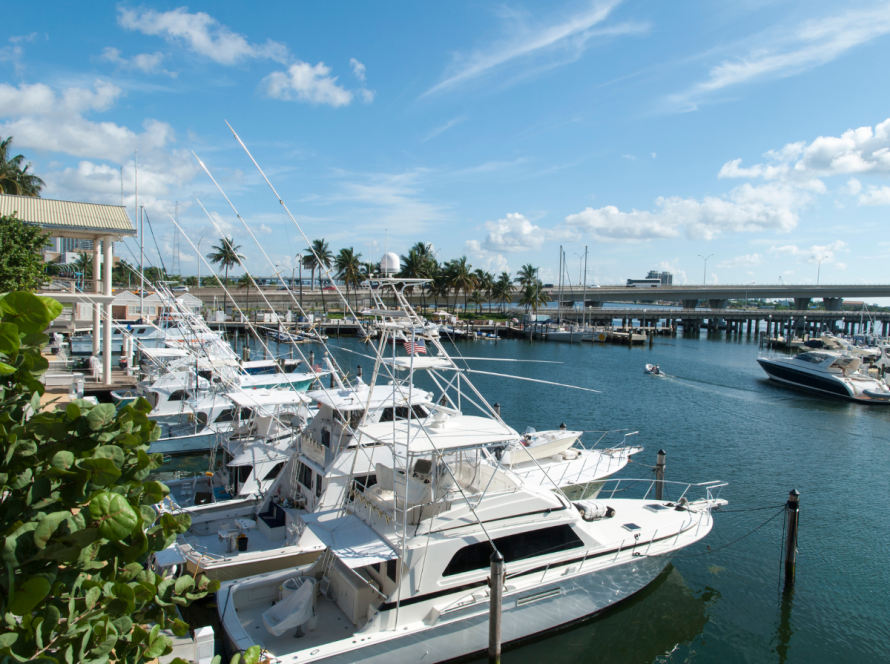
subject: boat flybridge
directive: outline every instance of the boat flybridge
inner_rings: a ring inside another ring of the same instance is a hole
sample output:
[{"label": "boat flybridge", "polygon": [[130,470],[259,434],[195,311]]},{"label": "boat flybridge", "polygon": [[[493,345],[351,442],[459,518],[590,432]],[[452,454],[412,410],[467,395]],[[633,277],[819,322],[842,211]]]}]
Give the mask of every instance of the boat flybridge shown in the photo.
[{"label": "boat flybridge", "polygon": [[268,658],[278,662],[445,661],[483,650],[488,642],[490,556],[496,549],[505,559],[502,636],[504,642],[521,639],[594,614],[647,586],[664,569],[673,553],[702,539],[713,527],[712,509],[726,503],[718,497],[722,483],[682,487],[675,502],[652,499],[653,479],[643,499],[617,498],[618,482],[607,499],[572,501],[557,489],[525,482],[508,468],[489,462],[491,440],[510,441],[516,433],[497,420],[472,416],[434,419],[435,425],[421,426],[416,420],[362,425],[359,432],[371,441],[391,448],[395,462],[391,468],[378,463],[376,485],[352,487],[351,500],[339,508],[302,516],[305,527],[297,546],[305,551],[316,549],[321,553],[312,563],[221,584],[216,604],[229,647],[238,652],[258,644]]},{"label": "boat flybridge", "polygon": [[757,361],[771,379],[784,384],[815,391],[860,403],[880,405],[890,405],[890,388],[884,380],[859,372],[862,362],[862,357],[829,350],[803,352],[793,357],[760,357]]}]

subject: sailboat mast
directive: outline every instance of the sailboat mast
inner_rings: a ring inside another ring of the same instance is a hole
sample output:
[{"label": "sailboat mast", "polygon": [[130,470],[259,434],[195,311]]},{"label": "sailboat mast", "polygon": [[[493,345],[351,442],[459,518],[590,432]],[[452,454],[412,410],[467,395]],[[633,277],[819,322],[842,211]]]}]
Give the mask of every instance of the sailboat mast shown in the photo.
[{"label": "sailboat mast", "polygon": [[582,330],[584,329],[586,322],[586,287],[587,265],[587,261],[588,247],[585,245],[584,266],[583,284],[582,291]]},{"label": "sailboat mast", "polygon": [[563,248],[560,244],[559,251],[559,267],[557,312],[557,321],[561,323],[562,294],[563,272]]}]

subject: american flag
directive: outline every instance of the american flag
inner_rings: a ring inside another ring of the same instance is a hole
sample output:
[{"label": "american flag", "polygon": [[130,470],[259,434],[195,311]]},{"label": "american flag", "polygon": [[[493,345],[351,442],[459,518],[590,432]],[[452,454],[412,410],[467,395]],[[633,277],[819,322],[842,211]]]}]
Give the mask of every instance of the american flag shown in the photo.
[{"label": "american flag", "polygon": [[409,339],[404,342],[404,346],[406,350],[409,355],[413,355],[426,354],[427,350],[423,339],[417,338],[413,342]]}]

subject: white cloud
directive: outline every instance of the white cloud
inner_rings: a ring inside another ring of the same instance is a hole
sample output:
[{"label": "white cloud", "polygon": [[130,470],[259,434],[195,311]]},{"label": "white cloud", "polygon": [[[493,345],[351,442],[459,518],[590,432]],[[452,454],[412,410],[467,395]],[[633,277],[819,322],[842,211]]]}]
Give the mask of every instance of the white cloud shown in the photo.
[{"label": "white cloud", "polygon": [[75,87],[65,88],[59,93],[43,83],[15,87],[0,83],[0,119],[6,119],[0,126],[0,133],[14,136],[18,145],[35,149],[66,153],[78,157],[89,157],[113,160],[120,164],[137,148],[142,151],[164,148],[175,139],[172,126],[150,118],[143,122],[143,132],[137,133],[126,127],[109,122],[93,122],[83,116],[89,113],[107,111],[121,95],[121,89],[108,82],[96,80],[93,90]]},{"label": "white cloud", "polygon": [[885,2],[865,9],[852,9],[838,15],[807,21],[792,29],[776,30],[760,38],[757,44],[744,55],[736,59],[723,61],[710,69],[708,78],[684,93],[668,97],[669,106],[678,110],[694,110],[698,100],[721,89],[762,79],[788,77],[832,61],[849,50],[890,32],[890,6]]},{"label": "white cloud", "polygon": [[718,263],[716,267],[721,268],[753,267],[762,264],[764,259],[761,254],[754,253],[752,254],[741,255]]},{"label": "white cloud", "polygon": [[847,190],[853,195],[857,195],[862,191],[862,186],[859,180],[855,178],[850,178],[847,184]]},{"label": "white cloud", "polygon": [[860,205],[890,205],[890,186],[884,186],[878,187],[870,184],[867,191],[859,196],[858,201]]},{"label": "white cloud", "polygon": [[770,252],[778,256],[789,256],[797,258],[798,262],[803,263],[816,263],[820,261],[823,263],[832,263],[836,261],[836,252],[844,252],[849,253],[849,248],[846,242],[841,240],[837,240],[826,245],[813,245],[808,248],[792,244],[771,247]]},{"label": "white cloud", "polygon": [[118,23],[124,28],[162,37],[169,42],[184,44],[190,50],[223,65],[233,65],[247,59],[267,59],[286,64],[289,58],[287,47],[283,44],[269,40],[262,44],[252,44],[243,36],[232,31],[204,12],[189,13],[185,6],[166,12],[159,12],[145,8],[133,9],[118,6]]},{"label": "white cloud", "polygon": [[469,240],[465,242],[464,250],[470,257],[473,261],[473,268],[481,268],[491,272],[496,275],[503,271],[510,271],[507,259],[500,253],[484,249],[479,241],[475,240]]},{"label": "white cloud", "polygon": [[566,217],[566,225],[585,232],[598,239],[620,241],[634,241],[678,237],[683,229],[687,237],[695,239],[712,239],[723,232],[744,232],[770,230],[785,232],[792,230],[798,223],[798,209],[808,202],[808,196],[785,185],[769,184],[758,186],[745,184],[720,197],[706,197],[702,200],[659,197],[656,201],[656,210],[651,212],[634,210],[625,213],[612,205],[597,209],[588,207],[584,211]]},{"label": "white cloud", "polygon": [[367,104],[372,103],[375,97],[376,93],[375,91],[364,88],[359,88],[356,92],[359,96],[361,98],[362,102]]},{"label": "white cloud", "polygon": [[421,142],[425,142],[430,140],[447,131],[451,128],[467,119],[467,115],[463,115],[454,118],[432,130]]},{"label": "white cloud", "polygon": [[328,104],[335,107],[345,106],[351,103],[353,96],[351,92],[337,85],[337,77],[328,77],[331,69],[321,62],[313,66],[303,62],[297,62],[289,67],[285,72],[273,72],[263,79],[260,85],[265,89],[266,94],[270,97],[283,100],[296,100],[319,104]]},{"label": "white cloud", "polygon": [[679,259],[678,259],[660,261],[651,268],[663,272],[670,272],[673,276],[673,283],[679,285],[686,285],[688,282],[688,278],[686,272],[677,268],[677,264],[679,263]]},{"label": "white cloud", "polygon": [[121,53],[118,49],[110,47],[106,47],[99,59],[109,62],[121,69],[130,70],[138,70],[148,74],[155,73],[161,73],[175,78],[177,74],[162,68],[161,65],[165,57],[163,53],[159,52],[151,54],[145,53],[136,55],[130,58],[121,57]]},{"label": "white cloud", "polygon": [[578,59],[587,47],[587,42],[595,36],[609,36],[623,34],[639,34],[647,31],[649,26],[641,24],[623,24],[600,30],[593,27],[607,19],[621,0],[605,0],[591,3],[588,8],[564,20],[547,25],[529,25],[524,17],[514,12],[510,13],[511,24],[506,31],[510,36],[489,49],[476,51],[468,55],[456,56],[449,75],[442,81],[426,91],[427,95],[453,87],[484,74],[513,60],[562,49],[565,53],[563,61],[573,61]]},{"label": "white cloud", "polygon": [[361,82],[364,83],[366,78],[366,66],[355,58],[350,58],[350,64],[352,67],[354,76]]},{"label": "white cloud", "polygon": [[547,232],[533,224],[520,213],[508,213],[505,218],[494,221],[487,221],[482,226],[489,232],[481,245],[485,250],[499,252],[519,252],[531,250],[539,250],[547,238]]},{"label": "white cloud", "polygon": [[848,266],[844,263],[840,262],[837,263],[833,266],[837,269],[842,270],[846,270]]},{"label": "white cloud", "polygon": [[629,154],[623,154],[622,157],[629,160],[634,161],[637,159],[635,155]]}]

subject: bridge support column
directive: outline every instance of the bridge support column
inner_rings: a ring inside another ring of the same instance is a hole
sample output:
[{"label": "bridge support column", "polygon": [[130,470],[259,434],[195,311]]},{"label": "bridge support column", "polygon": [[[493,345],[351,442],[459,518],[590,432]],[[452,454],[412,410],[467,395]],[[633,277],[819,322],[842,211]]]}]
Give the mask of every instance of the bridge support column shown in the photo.
[{"label": "bridge support column", "polygon": [[690,309],[694,310],[698,304],[698,299],[685,299],[681,301],[683,309]]},{"label": "bridge support column", "polygon": [[727,307],[728,299],[709,299],[710,308],[715,309],[724,309]]},{"label": "bridge support column", "polygon": [[843,302],[843,298],[838,297],[836,298],[823,298],[823,301],[826,311],[839,311]]},{"label": "bridge support column", "polygon": [[807,311],[812,298],[804,297],[794,297],[794,304],[795,310],[802,311]]}]

